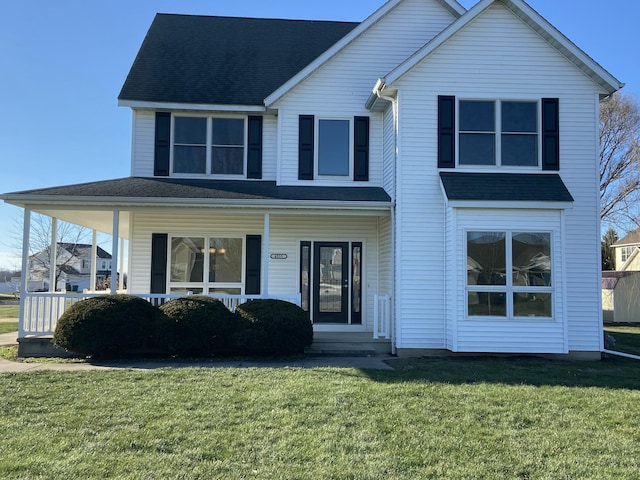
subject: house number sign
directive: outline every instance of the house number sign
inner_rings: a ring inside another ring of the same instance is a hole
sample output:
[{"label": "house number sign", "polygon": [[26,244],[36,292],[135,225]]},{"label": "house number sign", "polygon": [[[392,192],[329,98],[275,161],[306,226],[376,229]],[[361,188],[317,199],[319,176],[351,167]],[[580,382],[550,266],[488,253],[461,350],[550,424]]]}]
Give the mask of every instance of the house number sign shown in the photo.
[{"label": "house number sign", "polygon": [[285,253],[271,253],[270,256],[271,259],[278,260],[283,260],[288,258],[288,255]]}]

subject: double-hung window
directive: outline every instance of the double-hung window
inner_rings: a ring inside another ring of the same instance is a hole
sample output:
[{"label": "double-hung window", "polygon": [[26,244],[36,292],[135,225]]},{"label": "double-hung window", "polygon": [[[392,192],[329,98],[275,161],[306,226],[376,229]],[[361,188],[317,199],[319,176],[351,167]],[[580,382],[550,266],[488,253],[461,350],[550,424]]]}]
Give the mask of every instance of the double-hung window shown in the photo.
[{"label": "double-hung window", "polygon": [[241,294],[243,286],[243,238],[224,237],[182,236],[173,236],[170,241],[169,280],[170,293],[219,294]]},{"label": "double-hung window", "polygon": [[551,241],[551,232],[510,231],[468,231],[466,240],[467,264],[467,318],[494,317],[506,319],[513,318],[528,318],[532,317],[551,318],[553,301]]},{"label": "double-hung window", "polygon": [[487,100],[460,100],[458,106],[459,158],[458,165],[522,167],[535,167],[540,165],[539,144],[539,101]]},{"label": "double-hung window", "polygon": [[234,117],[178,116],[174,116],[172,163],[172,172],[178,174],[245,175],[246,128],[244,118]]}]

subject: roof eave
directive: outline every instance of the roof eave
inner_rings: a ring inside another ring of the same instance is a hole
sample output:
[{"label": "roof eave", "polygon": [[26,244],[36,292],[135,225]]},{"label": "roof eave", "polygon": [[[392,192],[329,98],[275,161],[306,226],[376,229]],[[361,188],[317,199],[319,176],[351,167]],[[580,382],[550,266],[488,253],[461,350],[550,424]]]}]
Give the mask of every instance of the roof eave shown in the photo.
[{"label": "roof eave", "polygon": [[64,206],[76,209],[88,209],[113,210],[146,207],[185,207],[222,206],[230,208],[242,208],[265,207],[271,208],[322,209],[375,210],[389,210],[392,206],[392,202],[380,201],[350,201],[328,200],[288,200],[263,198],[249,199],[222,199],[200,198],[171,198],[157,197],[153,198],[133,197],[104,197],[80,196],[62,199],[57,195],[3,194],[0,198],[7,203],[23,208],[30,206]]},{"label": "roof eave", "polygon": [[263,105],[242,105],[220,104],[195,104],[185,103],[159,102],[119,99],[118,106],[129,107],[133,109],[166,110],[179,110],[202,111],[212,111],[262,113],[268,109]]}]

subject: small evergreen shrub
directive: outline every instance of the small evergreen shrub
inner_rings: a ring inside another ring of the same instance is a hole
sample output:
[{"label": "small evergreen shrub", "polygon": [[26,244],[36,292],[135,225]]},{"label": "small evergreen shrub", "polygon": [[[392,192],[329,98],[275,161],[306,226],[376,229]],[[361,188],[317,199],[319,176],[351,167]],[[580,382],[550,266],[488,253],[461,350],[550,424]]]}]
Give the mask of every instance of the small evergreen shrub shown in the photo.
[{"label": "small evergreen shrub", "polygon": [[71,306],[59,319],[53,337],[53,344],[74,353],[102,357],[119,357],[143,354],[158,353],[158,328],[162,323],[163,319],[158,309],[145,300],[135,296],[117,294],[119,295],[103,295],[79,301]]},{"label": "small evergreen shrub", "polygon": [[311,345],[313,341],[313,329],[307,313],[296,305],[285,301],[268,299],[258,299],[249,301],[236,307],[236,315],[240,316],[244,321],[236,335],[236,342],[243,353],[262,355],[284,355],[300,353],[304,353],[304,348]]},{"label": "small evergreen shrub", "polygon": [[232,340],[236,326],[235,317],[221,301],[205,296],[188,296],[170,300],[159,308],[169,320],[169,327],[166,332],[165,337],[168,351],[181,356],[200,356],[221,355],[233,353],[235,349]]}]

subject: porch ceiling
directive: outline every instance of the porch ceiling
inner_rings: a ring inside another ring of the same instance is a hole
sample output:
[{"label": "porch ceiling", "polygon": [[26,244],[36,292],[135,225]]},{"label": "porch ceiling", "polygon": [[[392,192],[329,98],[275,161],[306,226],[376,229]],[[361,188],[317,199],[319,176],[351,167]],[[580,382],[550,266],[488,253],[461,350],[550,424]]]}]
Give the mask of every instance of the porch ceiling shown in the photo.
[{"label": "porch ceiling", "polygon": [[[37,207],[33,207],[32,211],[87,228],[111,235],[113,224],[113,215],[112,211],[96,210],[87,210]],[[120,211],[119,218],[119,238],[129,239],[129,224],[130,212],[124,211]]]}]

